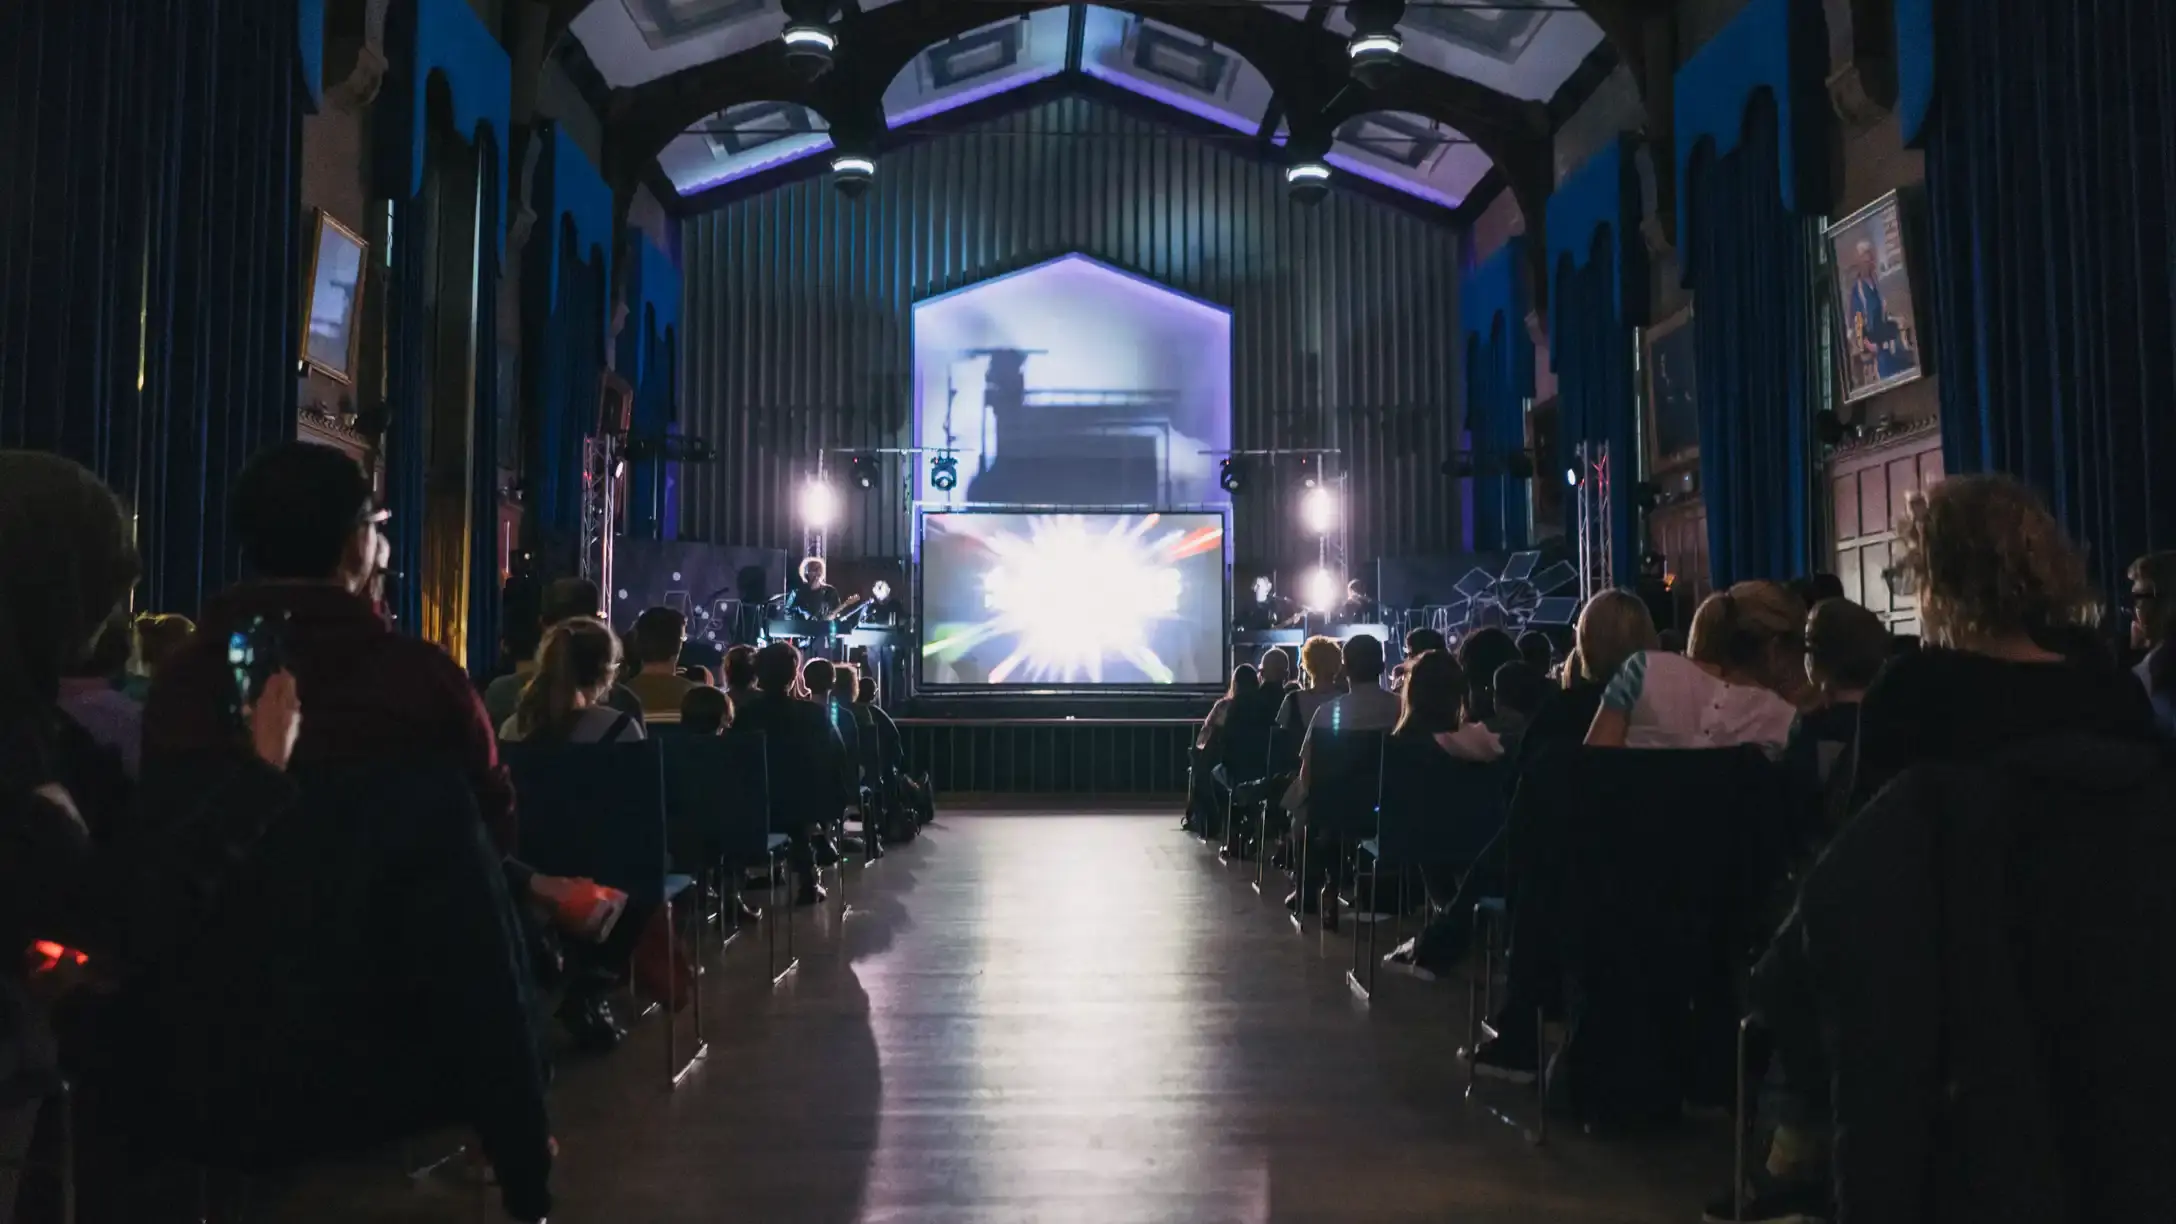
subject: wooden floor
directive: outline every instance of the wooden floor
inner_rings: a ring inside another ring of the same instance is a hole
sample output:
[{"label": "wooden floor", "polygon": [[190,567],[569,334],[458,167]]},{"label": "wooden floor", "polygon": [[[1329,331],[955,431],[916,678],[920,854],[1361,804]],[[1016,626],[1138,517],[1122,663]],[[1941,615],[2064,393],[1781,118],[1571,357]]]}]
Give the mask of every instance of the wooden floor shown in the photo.
[{"label": "wooden floor", "polygon": [[[663,1088],[662,1028],[653,1016],[609,1059],[563,1066],[553,1105],[561,1143],[558,1224],[743,1220],[800,1224],[1586,1224],[1696,1220],[1704,1193],[1728,1183],[1724,1124],[1668,1139],[1605,1145],[1560,1132],[1539,1150],[1490,1106],[1529,1110],[1516,1089],[1468,1100],[1455,1054],[1464,1018],[1464,986],[1385,976],[1371,1005],[1346,989],[1347,938],[1297,933],[1277,906],[1250,890],[1251,868],[1225,867],[1163,814],[958,814],[862,874],[800,926],[802,967],[774,989],[765,976],[761,933],[737,940],[705,978],[711,1055],[676,1093]],[[252,1220],[479,1220],[477,1192],[455,1175],[410,1182],[388,1154],[253,1194]]]}]

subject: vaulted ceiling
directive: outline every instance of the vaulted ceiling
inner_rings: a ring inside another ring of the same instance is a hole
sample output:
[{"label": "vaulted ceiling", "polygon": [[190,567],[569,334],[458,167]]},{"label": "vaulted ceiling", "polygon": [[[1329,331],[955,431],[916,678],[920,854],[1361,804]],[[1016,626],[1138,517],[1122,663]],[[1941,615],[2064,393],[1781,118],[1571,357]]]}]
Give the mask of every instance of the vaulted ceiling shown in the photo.
[{"label": "vaulted ceiling", "polygon": [[1350,81],[1344,48],[1353,31],[1343,4],[1325,0],[1111,0],[1105,5],[1024,0],[844,0],[833,5],[840,44],[835,68],[815,79],[787,60],[779,37],[789,21],[781,0],[558,0],[574,36],[613,93],[607,117],[609,154],[621,178],[655,158],[673,192],[685,199],[730,183],[752,187],[838,142],[866,146],[942,123],[944,112],[1059,76],[1091,79],[1219,126],[1268,153],[1292,138],[1326,150],[1330,165],[1435,205],[1456,209],[1495,169],[1533,213],[1549,181],[1550,104],[1599,62],[1639,63],[1638,22],[1652,0],[1408,0],[1399,27],[1405,45],[1396,66],[1366,88]]}]

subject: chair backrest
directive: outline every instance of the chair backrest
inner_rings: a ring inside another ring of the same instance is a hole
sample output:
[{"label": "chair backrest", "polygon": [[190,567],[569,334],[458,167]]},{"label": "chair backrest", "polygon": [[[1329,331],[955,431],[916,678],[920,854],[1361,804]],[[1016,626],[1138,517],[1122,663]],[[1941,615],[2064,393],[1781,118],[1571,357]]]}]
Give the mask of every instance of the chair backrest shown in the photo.
[{"label": "chair backrest", "polygon": [[667,837],[674,864],[683,870],[715,862],[723,856],[751,863],[764,858],[770,823],[768,773],[764,736],[759,732],[730,736],[679,736],[662,739]]},{"label": "chair backrest", "polygon": [[1377,811],[1378,858],[1389,864],[1463,864],[1473,862],[1497,835],[1506,819],[1508,766],[1500,763],[1483,764],[1456,760],[1433,742],[1391,739],[1384,745],[1381,790]]},{"label": "chair backrest", "polygon": [[516,785],[521,859],[546,874],[586,877],[626,892],[637,901],[661,901],[667,865],[663,755],[660,741],[605,745],[521,743],[504,745],[502,753]]},{"label": "chair backrest", "polygon": [[1383,750],[1387,735],[1380,731],[1339,731],[1321,728],[1311,737],[1307,818],[1310,827],[1325,833],[1366,835],[1374,832],[1374,811],[1379,796]]},{"label": "chair backrest", "polygon": [[1270,776],[1272,744],[1275,734],[1273,729],[1266,727],[1228,728],[1224,733],[1221,750],[1221,762],[1231,785],[1235,786]]},{"label": "chair backrest", "polygon": [[1278,727],[1272,731],[1270,746],[1270,769],[1272,774],[1291,773],[1297,770],[1302,746],[1305,738],[1305,728],[1294,730]]}]

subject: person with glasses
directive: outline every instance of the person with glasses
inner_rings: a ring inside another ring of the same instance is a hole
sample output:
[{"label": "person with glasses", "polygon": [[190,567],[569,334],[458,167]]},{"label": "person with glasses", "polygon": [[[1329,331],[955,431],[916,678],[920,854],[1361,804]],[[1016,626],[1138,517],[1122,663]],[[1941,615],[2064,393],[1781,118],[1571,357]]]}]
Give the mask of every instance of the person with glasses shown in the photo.
[{"label": "person with glasses", "polygon": [[2142,555],[2129,569],[2131,611],[2130,643],[2133,650],[2143,655],[2133,671],[2145,688],[2154,709],[2156,723],[2164,736],[2176,738],[2176,550]]},{"label": "person with glasses", "polygon": [[1917,599],[1923,642],[1919,652],[1890,661],[1863,698],[1850,806],[1855,812],[1911,766],[1930,762],[1979,763],[2024,739],[2075,731],[2122,740],[2156,737],[2152,709],[2141,687],[2098,650],[2065,651],[2097,618],[2099,607],[2082,555],[2031,489],[2003,475],[1956,476],[1912,497],[1898,524],[1897,561],[1885,574],[1894,592]]}]

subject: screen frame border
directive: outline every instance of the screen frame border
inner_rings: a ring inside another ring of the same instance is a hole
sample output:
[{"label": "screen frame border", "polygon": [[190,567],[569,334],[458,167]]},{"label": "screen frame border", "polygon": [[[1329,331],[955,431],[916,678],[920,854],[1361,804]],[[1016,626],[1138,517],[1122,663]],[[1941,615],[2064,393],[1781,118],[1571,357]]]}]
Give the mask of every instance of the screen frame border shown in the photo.
[{"label": "screen frame border", "polygon": [[[993,504],[933,505],[917,502],[914,506],[912,574],[914,620],[912,689],[916,694],[1018,696],[1082,693],[1102,696],[1204,694],[1226,691],[1233,665],[1232,604],[1232,508],[1227,505],[1172,507],[1132,506],[998,505]],[[925,615],[924,550],[928,518],[973,516],[1038,517],[1069,515],[1159,515],[1214,516],[1221,524],[1220,613],[1217,632],[1221,663],[1216,680],[1197,684],[1101,683],[1037,684],[941,684],[923,679],[923,645],[928,622]]]}]

